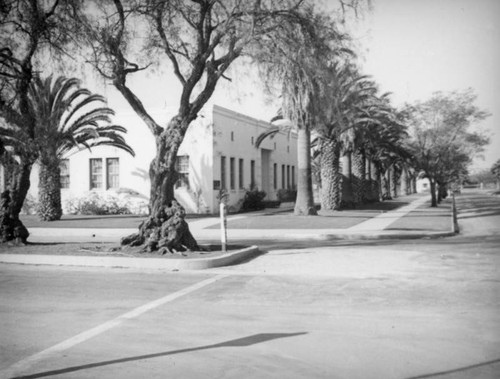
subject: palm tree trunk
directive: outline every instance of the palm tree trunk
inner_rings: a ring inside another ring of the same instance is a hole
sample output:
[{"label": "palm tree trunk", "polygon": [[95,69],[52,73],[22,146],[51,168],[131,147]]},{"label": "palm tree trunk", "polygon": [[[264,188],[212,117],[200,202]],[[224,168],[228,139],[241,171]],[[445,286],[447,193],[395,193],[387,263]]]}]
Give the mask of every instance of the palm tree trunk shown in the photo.
[{"label": "palm tree trunk", "polygon": [[349,208],[354,208],[354,201],[352,179],[352,159],[351,152],[348,150],[342,158],[342,199],[341,203],[342,207]]},{"label": "palm tree trunk", "polygon": [[298,130],[297,150],[298,158],[297,196],[294,211],[294,215],[317,215],[316,209],[314,203],[312,184],[311,155],[311,148],[310,131],[308,127],[304,126]]},{"label": "palm tree trunk", "polygon": [[402,195],[408,195],[408,175],[406,167],[403,167],[401,171],[400,180],[400,191]]},{"label": "palm tree trunk", "polygon": [[382,176],[382,199],[385,200],[390,200],[392,199],[391,195],[390,186],[392,175],[390,167],[388,167],[385,172]]},{"label": "palm tree trunk", "polygon": [[393,198],[397,198],[399,194],[398,193],[398,192],[399,171],[394,164],[390,168],[391,173],[390,188],[391,197]]},{"label": "palm tree trunk", "polygon": [[352,166],[352,184],[353,188],[354,200],[355,205],[359,205],[364,203],[365,180],[366,162],[365,156],[364,152],[358,150],[353,153]]},{"label": "palm tree trunk", "polygon": [[45,163],[40,163],[39,182],[39,199],[37,211],[40,219],[44,221],[50,221],[59,220],[62,215],[61,197],[60,174],[59,160],[52,160],[48,162],[44,159]]},{"label": "palm tree trunk", "polygon": [[189,226],[185,220],[185,210],[174,198],[174,186],[178,177],[175,167],[176,156],[180,145],[179,134],[186,129],[189,123],[188,119],[176,116],[170,122],[165,131],[156,137],[156,155],[150,165],[150,173],[151,187],[149,208],[151,214],[139,227],[139,232],[122,238],[121,245],[137,246],[145,244],[144,250],[150,252],[158,250],[160,254],[171,252],[189,250],[199,250],[199,246],[189,230]]},{"label": "palm tree trunk", "polygon": [[322,185],[321,192],[321,210],[337,210],[340,208],[341,196],[341,182],[342,176],[340,172],[340,154],[338,141],[333,140],[324,140],[321,146],[320,164],[321,168],[321,181]]}]

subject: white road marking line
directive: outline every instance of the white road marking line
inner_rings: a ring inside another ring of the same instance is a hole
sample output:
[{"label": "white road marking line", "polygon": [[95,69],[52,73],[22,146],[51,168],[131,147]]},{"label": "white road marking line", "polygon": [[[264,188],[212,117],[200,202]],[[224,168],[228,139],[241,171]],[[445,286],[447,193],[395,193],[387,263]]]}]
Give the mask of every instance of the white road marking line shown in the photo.
[{"label": "white road marking line", "polygon": [[230,275],[228,274],[222,274],[199,282],[168,295],[143,305],[102,324],[79,334],[51,347],[24,359],[3,370],[0,370],[0,378],[11,378],[28,369],[38,362],[48,357],[53,354],[66,350],[76,345],[86,341],[115,327],[126,321],[137,317],[145,313],[162,305],[177,299],[222,279]]}]

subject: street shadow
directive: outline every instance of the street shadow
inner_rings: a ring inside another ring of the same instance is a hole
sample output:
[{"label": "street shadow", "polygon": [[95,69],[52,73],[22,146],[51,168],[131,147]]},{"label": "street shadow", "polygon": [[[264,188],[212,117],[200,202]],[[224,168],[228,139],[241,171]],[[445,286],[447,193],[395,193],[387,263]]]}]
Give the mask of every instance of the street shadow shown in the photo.
[{"label": "street shadow", "polygon": [[484,367],[497,364],[500,364],[500,359],[494,359],[496,360],[492,360],[475,364],[454,369],[450,370],[427,374],[417,376],[413,376],[405,379],[421,379],[432,378],[445,375],[454,374],[456,373],[468,371],[477,368]]},{"label": "street shadow", "polygon": [[183,349],[168,351],[157,353],[135,356],[111,360],[92,363],[55,370],[14,377],[13,379],[22,379],[39,378],[65,374],[88,369],[105,366],[147,359],[162,357],[179,354],[211,349],[229,347],[245,347],[278,339],[298,336],[306,334],[308,332],[298,332],[296,333],[264,333],[256,334],[241,338],[214,344]]}]

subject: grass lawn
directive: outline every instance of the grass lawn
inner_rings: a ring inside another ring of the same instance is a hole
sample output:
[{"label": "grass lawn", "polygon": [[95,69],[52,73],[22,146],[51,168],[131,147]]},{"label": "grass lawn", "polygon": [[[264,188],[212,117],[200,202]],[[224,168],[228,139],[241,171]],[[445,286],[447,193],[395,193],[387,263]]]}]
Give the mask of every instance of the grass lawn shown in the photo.
[{"label": "grass lawn", "polygon": [[[144,215],[63,215],[61,219],[56,221],[40,221],[37,215],[21,215],[20,218],[23,223],[28,229],[33,227],[48,228],[118,228],[137,228],[142,221],[148,217]],[[211,217],[206,215],[187,215],[186,219],[189,220],[197,219],[207,217]]]}]

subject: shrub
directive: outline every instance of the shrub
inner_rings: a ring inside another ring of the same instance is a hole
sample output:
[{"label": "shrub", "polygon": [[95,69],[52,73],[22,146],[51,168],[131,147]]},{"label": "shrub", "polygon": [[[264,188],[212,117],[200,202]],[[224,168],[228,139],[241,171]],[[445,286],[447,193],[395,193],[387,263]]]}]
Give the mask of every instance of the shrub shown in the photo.
[{"label": "shrub", "polygon": [[105,198],[101,197],[98,193],[91,192],[88,196],[76,199],[67,200],[66,207],[70,214],[95,215],[109,215],[130,214],[132,213],[128,204],[113,196],[108,196]]},{"label": "shrub", "polygon": [[247,190],[245,194],[242,206],[242,210],[259,210],[264,209],[264,205],[263,200],[266,196],[266,192],[262,191],[258,191],[260,190],[256,189]]},{"label": "shrub", "polygon": [[296,200],[297,192],[296,190],[288,189],[281,189],[277,191],[277,197],[280,202],[295,202]]}]

